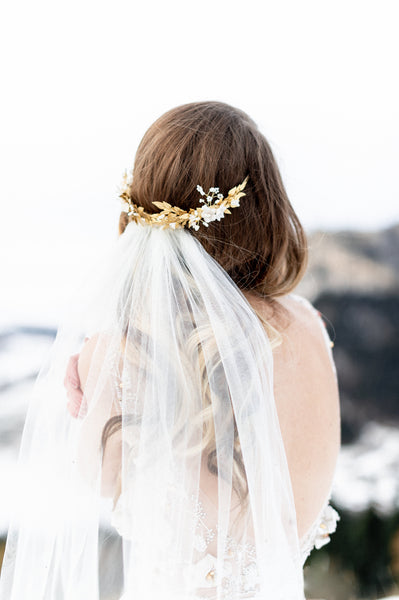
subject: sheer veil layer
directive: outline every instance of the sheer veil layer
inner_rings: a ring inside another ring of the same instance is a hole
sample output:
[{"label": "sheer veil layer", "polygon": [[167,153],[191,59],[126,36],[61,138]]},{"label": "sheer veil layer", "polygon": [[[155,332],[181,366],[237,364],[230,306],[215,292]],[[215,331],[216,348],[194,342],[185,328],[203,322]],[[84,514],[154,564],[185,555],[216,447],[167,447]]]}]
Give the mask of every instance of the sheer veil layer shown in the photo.
[{"label": "sheer veil layer", "polygon": [[[270,342],[256,314],[232,280],[187,230],[160,229],[131,222],[78,293],[67,318],[60,326],[48,360],[39,373],[28,410],[20,452],[14,518],[9,531],[0,587],[0,600],[116,600],[237,599],[303,600],[302,568],[292,490],[273,395],[273,358]],[[69,415],[63,382],[69,356],[81,350],[80,370],[85,373],[84,394],[88,409],[75,420]]]}]

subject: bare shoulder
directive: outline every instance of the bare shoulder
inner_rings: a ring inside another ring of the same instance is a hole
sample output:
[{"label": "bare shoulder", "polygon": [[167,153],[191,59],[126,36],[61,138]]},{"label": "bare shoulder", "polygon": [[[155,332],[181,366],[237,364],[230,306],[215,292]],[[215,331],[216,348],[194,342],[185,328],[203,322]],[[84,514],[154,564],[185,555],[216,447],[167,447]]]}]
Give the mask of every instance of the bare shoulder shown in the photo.
[{"label": "bare shoulder", "polygon": [[290,294],[276,299],[271,303],[259,298],[250,295],[246,295],[249,301],[260,315],[278,331],[281,338],[281,343],[275,351],[275,358],[283,357],[293,368],[300,360],[303,368],[316,360],[335,376],[335,367],[331,351],[331,343],[320,314],[308,300],[301,296],[294,294]]},{"label": "bare shoulder", "polygon": [[276,314],[276,326],[280,328],[280,332],[292,343],[314,343],[319,349],[329,347],[326,343],[327,336],[324,325],[319,312],[315,308],[308,300],[298,295],[290,294],[275,301],[282,310],[281,315]]},{"label": "bare shoulder", "polygon": [[303,535],[312,524],[330,492],[340,444],[340,431],[339,396],[335,368],[328,337],[321,319],[315,308],[304,298],[294,295],[288,295],[278,299],[270,306],[265,303],[263,316],[277,329],[281,337],[281,343],[274,351],[274,388],[276,404],[289,467],[292,481],[297,511],[299,534]]},{"label": "bare shoulder", "polygon": [[271,319],[273,325],[278,331],[281,337],[281,344],[275,351],[275,360],[285,363],[285,367],[289,367],[311,377],[311,381],[315,382],[318,377],[326,378],[332,387],[336,388],[336,373],[332,350],[333,344],[328,336],[326,328],[320,314],[309,301],[302,297],[292,294],[281,298],[276,301],[277,309]]}]

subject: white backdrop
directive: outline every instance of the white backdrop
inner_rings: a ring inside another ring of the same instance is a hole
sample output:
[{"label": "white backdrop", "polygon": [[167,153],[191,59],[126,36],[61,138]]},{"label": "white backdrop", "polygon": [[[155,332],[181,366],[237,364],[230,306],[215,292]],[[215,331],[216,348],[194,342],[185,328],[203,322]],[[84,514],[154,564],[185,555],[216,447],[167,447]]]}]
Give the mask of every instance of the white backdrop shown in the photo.
[{"label": "white backdrop", "polygon": [[397,75],[399,3],[395,0],[264,0],[240,2],[229,0],[193,2],[179,0],[130,2],[15,0],[3,3],[0,30],[2,69],[0,162],[1,168],[0,275],[1,279],[0,324],[25,321],[54,323],[65,308],[68,292],[81,268],[116,236],[119,205],[117,190],[123,170],[132,166],[135,149],[147,126],[166,109],[190,101],[209,99],[222,100],[244,109],[257,121],[275,151],[292,202],[307,229],[378,228],[399,221],[398,164],[399,102]]}]

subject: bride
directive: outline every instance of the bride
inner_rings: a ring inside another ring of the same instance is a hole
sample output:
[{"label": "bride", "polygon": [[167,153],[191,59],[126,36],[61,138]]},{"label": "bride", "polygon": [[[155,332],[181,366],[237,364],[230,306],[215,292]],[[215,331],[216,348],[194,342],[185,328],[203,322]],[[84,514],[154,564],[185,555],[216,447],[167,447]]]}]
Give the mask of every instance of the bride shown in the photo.
[{"label": "bride", "polygon": [[198,102],[177,107],[160,117],[147,131],[137,150],[132,176],[124,180],[118,238],[108,254],[95,265],[71,305],[70,315],[59,328],[53,348],[36,381],[25,424],[19,460],[19,476],[14,519],[10,527],[0,585],[0,600],[205,599],[303,600],[303,566],[311,550],[327,543],[339,517],[329,503],[340,438],[338,390],[330,342],[320,316],[310,303],[292,292],[306,269],[307,246],[304,231],[288,199],[271,148],[252,120],[242,111],[220,102]]}]

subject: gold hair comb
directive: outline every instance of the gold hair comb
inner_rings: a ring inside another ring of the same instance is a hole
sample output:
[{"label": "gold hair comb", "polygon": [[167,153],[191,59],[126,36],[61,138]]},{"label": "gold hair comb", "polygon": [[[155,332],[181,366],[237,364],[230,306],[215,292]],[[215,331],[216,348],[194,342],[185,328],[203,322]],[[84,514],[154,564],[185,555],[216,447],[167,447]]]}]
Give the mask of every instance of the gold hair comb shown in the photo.
[{"label": "gold hair comb", "polygon": [[201,223],[208,228],[210,222],[217,220],[219,221],[223,218],[225,214],[231,214],[230,208],[234,208],[240,206],[240,198],[245,196],[244,189],[248,180],[248,175],[243,182],[229,191],[225,199],[220,192],[218,187],[211,187],[206,195],[201,185],[197,185],[197,190],[201,197],[199,200],[200,204],[197,208],[186,211],[178,207],[173,206],[166,202],[153,201],[153,204],[159,208],[160,212],[152,214],[145,212],[144,208],[131,202],[129,193],[130,189],[131,181],[125,172],[120,197],[122,201],[122,211],[127,213],[130,221],[147,225],[155,225],[164,228],[168,227],[174,229],[186,227],[198,230]]}]

